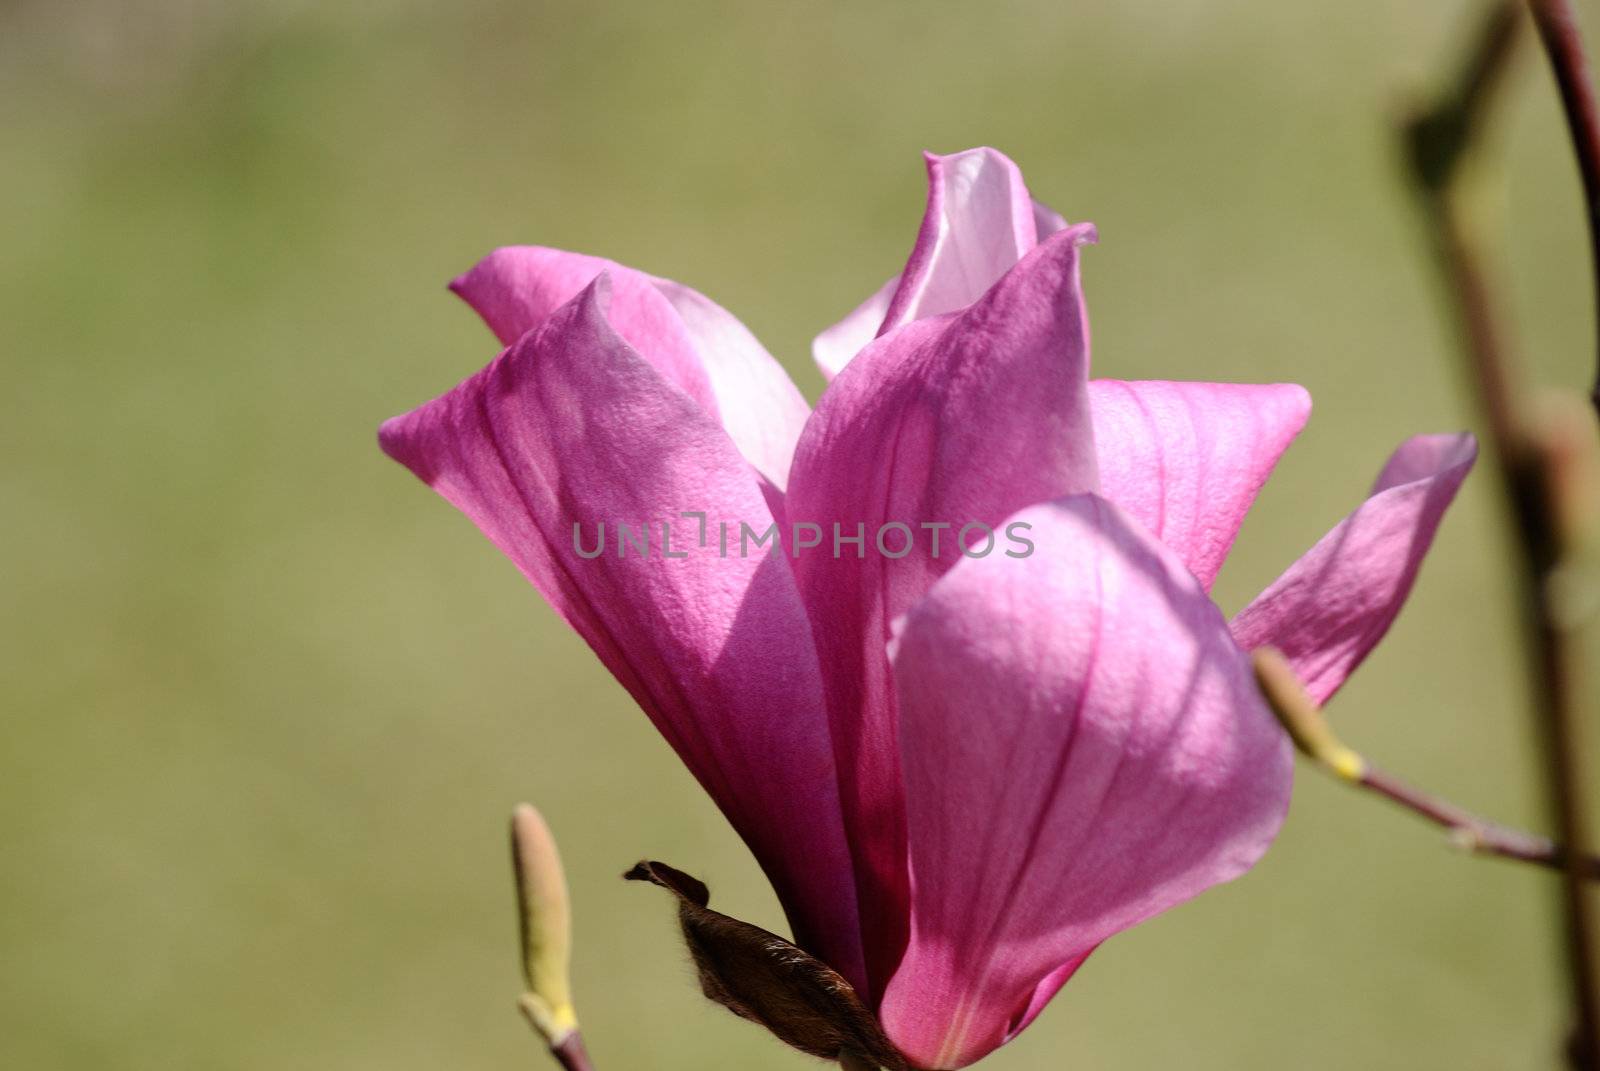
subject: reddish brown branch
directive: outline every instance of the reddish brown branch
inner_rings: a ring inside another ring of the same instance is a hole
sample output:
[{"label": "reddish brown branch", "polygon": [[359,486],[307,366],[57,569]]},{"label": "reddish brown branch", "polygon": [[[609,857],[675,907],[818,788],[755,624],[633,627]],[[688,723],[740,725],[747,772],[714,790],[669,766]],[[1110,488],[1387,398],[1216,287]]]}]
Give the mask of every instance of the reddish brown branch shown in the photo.
[{"label": "reddish brown branch", "polygon": [[[1356,783],[1384,797],[1450,833],[1452,841],[1462,848],[1474,852],[1562,871],[1566,870],[1566,854],[1563,848],[1548,838],[1487,820],[1451,802],[1429,794],[1369,764]],[[1586,878],[1600,881],[1600,857],[1586,856],[1579,861]]]},{"label": "reddish brown branch", "polygon": [[[1529,0],[1529,5],[1556,79],[1579,168],[1586,202],[1589,228],[1592,276],[1595,290],[1594,313],[1600,321],[1600,115],[1578,24],[1571,0]],[[1600,356],[1597,356],[1595,379],[1591,387],[1591,402],[1600,412]],[[1596,326],[1596,347],[1600,353],[1600,326]]]},{"label": "reddish brown branch", "polygon": [[[1590,1071],[1600,1071],[1600,960],[1594,911],[1587,892],[1589,848],[1581,754],[1577,651],[1551,600],[1551,580],[1564,551],[1548,451],[1538,427],[1528,420],[1519,367],[1513,359],[1483,258],[1466,223],[1458,187],[1462,161],[1475,145],[1493,89],[1502,83],[1519,22],[1515,3],[1505,0],[1488,11],[1479,42],[1452,91],[1412,121],[1405,130],[1414,175],[1430,229],[1436,260],[1448,290],[1477,393],[1487,418],[1489,446],[1498,463],[1517,536],[1520,591],[1535,712],[1543,742],[1549,797],[1560,841],[1571,849],[1560,856],[1569,970],[1577,1027],[1572,1048],[1575,1064]],[[1558,64],[1573,81],[1576,104],[1588,114],[1575,130],[1593,118],[1593,103],[1576,49],[1576,30],[1565,1],[1532,2],[1543,30],[1548,23],[1563,54]],[[1597,201],[1590,183],[1591,161],[1584,164],[1592,224]],[[1585,155],[1586,133],[1580,135],[1580,156]]]},{"label": "reddish brown branch", "polygon": [[[1366,758],[1339,740],[1281,652],[1269,647],[1256,650],[1252,655],[1258,682],[1269,705],[1301,753],[1347,784],[1371,791],[1449,833],[1454,845],[1469,851],[1565,872],[1567,852],[1551,839],[1486,819],[1454,803],[1427,792],[1373,766]],[[1589,880],[1600,880],[1600,856],[1589,855],[1580,858],[1580,867]]]},{"label": "reddish brown branch", "polygon": [[581,1033],[575,1030],[558,1044],[551,1046],[550,1051],[564,1071],[593,1071],[593,1067],[584,1045]]}]

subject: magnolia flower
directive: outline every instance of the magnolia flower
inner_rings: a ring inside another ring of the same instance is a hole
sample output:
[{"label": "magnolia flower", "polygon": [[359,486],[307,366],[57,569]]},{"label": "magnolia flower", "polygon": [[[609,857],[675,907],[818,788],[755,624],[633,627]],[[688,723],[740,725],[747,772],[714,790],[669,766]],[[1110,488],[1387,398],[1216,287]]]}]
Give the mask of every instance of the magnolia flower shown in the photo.
[{"label": "magnolia flower", "polygon": [[[1207,595],[1254,497],[1310,412],[1299,386],[1092,380],[1078,259],[1096,233],[1032,202],[1017,166],[994,150],[928,157],[928,207],[905,270],[814,343],[828,386],[814,411],[755,337],[724,309],[690,288],[594,257],[529,246],[499,249],[452,284],[507,347],[492,363],[440,398],[383,425],[381,446],[469,516],[513,561],[632,694],[751,848],[781,898],[798,945],[844,976],[912,1066],[962,1068],[1016,1036],[1103,940],[1250,868],[1279,830],[1291,789],[1290,747],[1253,685],[1247,651],[1279,647],[1319,702],[1331,696],[1390,626],[1476,450],[1470,435],[1420,436],[1403,443],[1380,472],[1370,497],[1229,622]],[[579,553],[601,524],[657,534],[644,552]],[[991,553],[951,541],[969,523],[1025,536],[1031,552]],[[728,524],[781,537],[729,549]],[[796,526],[845,537],[799,553]]]}]

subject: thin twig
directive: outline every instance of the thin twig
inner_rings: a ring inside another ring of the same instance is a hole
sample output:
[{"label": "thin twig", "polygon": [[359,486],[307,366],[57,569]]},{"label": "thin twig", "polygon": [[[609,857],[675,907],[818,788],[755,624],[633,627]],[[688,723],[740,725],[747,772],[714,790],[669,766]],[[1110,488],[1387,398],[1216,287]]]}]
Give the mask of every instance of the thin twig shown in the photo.
[{"label": "thin twig", "polygon": [[[1470,852],[1565,871],[1567,855],[1562,847],[1546,837],[1495,822],[1412,785],[1372,765],[1365,757],[1343,743],[1333,732],[1283,655],[1273,648],[1261,648],[1252,655],[1262,693],[1300,751],[1343,783],[1373,792],[1449,833],[1453,845]],[[1581,867],[1589,880],[1600,880],[1600,855],[1582,857]]]},{"label": "thin twig", "polygon": [[1577,1025],[1572,1052],[1579,1068],[1600,1071],[1600,971],[1597,967],[1596,924],[1587,890],[1589,845],[1582,778],[1579,699],[1574,682],[1578,655],[1551,599],[1551,577],[1563,556],[1563,542],[1538,430],[1527,422],[1519,367],[1513,360],[1482,257],[1465,218],[1458,184],[1462,162],[1474,146],[1495,87],[1502,83],[1519,24],[1516,3],[1505,0],[1488,11],[1483,32],[1454,90],[1405,128],[1413,172],[1430,227],[1437,262],[1450,291],[1477,392],[1486,415],[1491,449],[1497,460],[1515,525],[1519,556],[1518,578],[1529,649],[1533,697],[1543,741],[1549,794],[1560,841],[1571,849],[1562,855],[1567,956]]},{"label": "thin twig", "polygon": [[[1529,0],[1529,5],[1556,78],[1581,176],[1587,206],[1596,319],[1600,322],[1600,116],[1576,15],[1570,0]],[[1595,380],[1591,388],[1591,403],[1600,413],[1600,356],[1597,356]],[[1596,346],[1600,350],[1600,326],[1596,327]]]},{"label": "thin twig", "polygon": [[[1425,792],[1369,764],[1357,783],[1447,830],[1456,846],[1477,854],[1483,854],[1564,871],[1566,867],[1565,851],[1548,838],[1502,825],[1476,815],[1448,801]],[[1600,880],[1600,857],[1588,856],[1579,860],[1587,880]]]},{"label": "thin twig", "polygon": [[564,1071],[593,1071],[593,1066],[588,1055],[580,1032],[574,1030],[565,1040],[551,1047],[550,1051]]},{"label": "thin twig", "polygon": [[1489,10],[1474,47],[1454,81],[1454,87],[1432,106],[1414,113],[1404,130],[1412,174],[1421,194],[1437,263],[1446,276],[1478,396],[1484,406],[1490,437],[1496,445],[1517,441],[1518,418],[1514,408],[1520,369],[1475,243],[1463,219],[1456,192],[1461,165],[1482,129],[1487,112],[1506,76],[1522,23],[1518,0],[1502,0]]},{"label": "thin twig", "polygon": [[544,1040],[550,1054],[564,1071],[595,1071],[585,1046],[581,1031],[575,1026],[562,1033],[552,1032],[549,1028],[549,1017],[542,1005],[525,994],[518,1002],[518,1006],[529,1023]]}]

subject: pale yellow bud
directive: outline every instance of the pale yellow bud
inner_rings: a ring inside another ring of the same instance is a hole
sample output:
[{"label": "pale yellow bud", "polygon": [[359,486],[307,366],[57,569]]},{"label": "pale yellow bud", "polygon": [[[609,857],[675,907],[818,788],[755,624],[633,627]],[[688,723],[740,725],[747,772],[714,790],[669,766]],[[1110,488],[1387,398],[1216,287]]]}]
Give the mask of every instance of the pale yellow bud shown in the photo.
[{"label": "pale yellow bud", "polygon": [[1257,681],[1268,704],[1299,750],[1345,780],[1360,781],[1367,771],[1366,762],[1361,756],[1338,740],[1282,653],[1273,647],[1257,649],[1252,655]]},{"label": "pale yellow bud", "polygon": [[564,1044],[579,1026],[571,998],[569,971],[571,945],[570,906],[564,874],[554,838],[540,813],[532,805],[522,804],[514,809],[511,826],[513,857],[518,893],[524,975],[528,989],[518,1002],[522,1012],[553,1049]]}]

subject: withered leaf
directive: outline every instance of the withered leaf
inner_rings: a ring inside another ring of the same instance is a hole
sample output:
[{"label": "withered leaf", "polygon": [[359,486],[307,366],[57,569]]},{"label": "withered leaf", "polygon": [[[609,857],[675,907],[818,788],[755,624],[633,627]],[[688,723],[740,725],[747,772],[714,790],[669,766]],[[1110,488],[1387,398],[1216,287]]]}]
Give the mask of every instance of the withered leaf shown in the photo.
[{"label": "withered leaf", "polygon": [[709,891],[703,882],[659,861],[641,861],[623,876],[629,880],[647,881],[672,891],[679,900],[679,921],[705,996],[740,1016],[762,1025],[782,1041],[808,1054],[837,1062],[848,1054],[860,1062],[895,1071],[906,1071],[909,1065],[885,1036],[880,1025],[847,980],[810,954],[771,932],[708,908]]}]

